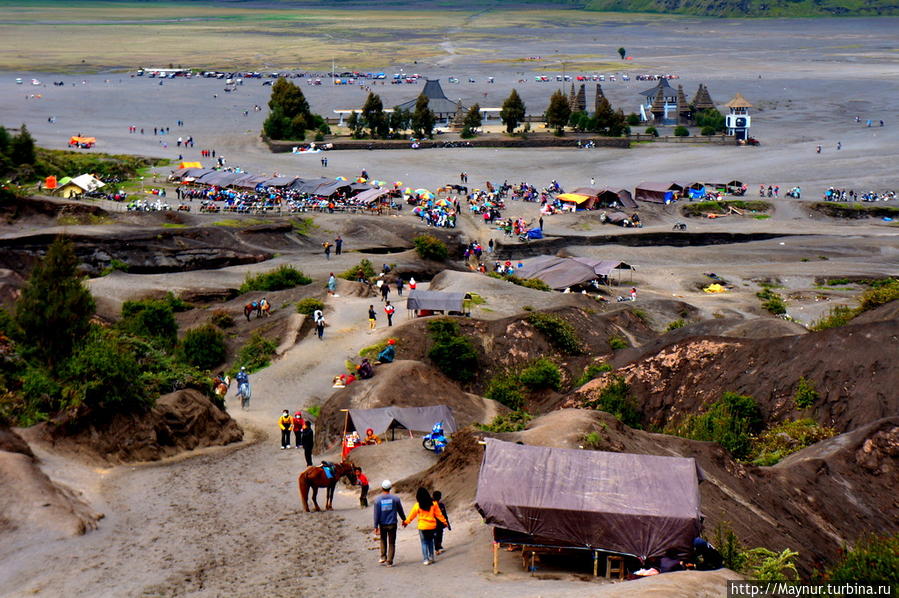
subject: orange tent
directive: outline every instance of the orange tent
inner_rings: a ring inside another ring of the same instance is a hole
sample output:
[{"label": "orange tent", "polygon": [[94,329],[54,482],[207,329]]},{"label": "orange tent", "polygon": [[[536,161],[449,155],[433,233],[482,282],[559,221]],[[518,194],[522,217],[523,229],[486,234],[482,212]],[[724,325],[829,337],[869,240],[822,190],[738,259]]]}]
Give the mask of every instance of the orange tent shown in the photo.
[{"label": "orange tent", "polygon": [[57,180],[56,176],[47,176],[44,182],[44,189],[55,189],[57,186]]},{"label": "orange tent", "polygon": [[69,145],[83,145],[85,144],[93,146],[96,142],[96,137],[86,137],[72,136],[69,141]]},{"label": "orange tent", "polygon": [[202,164],[199,162],[183,162],[185,161],[181,162],[179,167],[180,169],[193,168],[202,168]]}]

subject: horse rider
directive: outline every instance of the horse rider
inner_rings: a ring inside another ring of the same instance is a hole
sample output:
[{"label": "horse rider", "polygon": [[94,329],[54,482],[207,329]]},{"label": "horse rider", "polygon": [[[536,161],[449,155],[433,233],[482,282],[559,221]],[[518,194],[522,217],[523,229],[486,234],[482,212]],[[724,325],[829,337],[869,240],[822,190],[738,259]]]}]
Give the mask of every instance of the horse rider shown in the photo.
[{"label": "horse rider", "polygon": [[240,371],[236,374],[236,379],[238,383],[238,393],[241,397],[241,404],[242,408],[246,409],[249,407],[250,395],[250,388],[249,377],[245,367],[241,367]]}]

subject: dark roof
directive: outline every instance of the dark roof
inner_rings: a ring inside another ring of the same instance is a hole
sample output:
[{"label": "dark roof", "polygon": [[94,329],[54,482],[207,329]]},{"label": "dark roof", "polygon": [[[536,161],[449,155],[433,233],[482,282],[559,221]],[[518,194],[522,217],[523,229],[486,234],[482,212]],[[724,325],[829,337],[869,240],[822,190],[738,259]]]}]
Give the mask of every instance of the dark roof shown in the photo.
[{"label": "dark roof", "polygon": [[458,429],[450,407],[443,405],[420,407],[392,407],[368,409],[349,409],[349,419],[355,429],[361,433],[370,428],[378,435],[382,435],[390,429],[397,427],[404,428],[411,431],[430,431],[435,423],[439,421],[443,423],[444,432],[448,435],[453,433]]},{"label": "dark roof", "polygon": [[485,452],[479,474],[475,506],[488,524],[541,539],[541,543],[586,547],[633,555],[642,558],[660,556],[669,548],[688,549],[701,528],[700,496],[699,485],[702,475],[694,459],[688,458],[553,448],[512,443],[487,437]]},{"label": "dark roof", "polygon": [[422,310],[463,312],[466,293],[417,290],[412,290],[407,297],[407,309],[412,310]]},{"label": "dark roof", "polygon": [[[459,104],[447,98],[440,84],[438,79],[428,79],[421,94],[428,98],[429,102],[428,106],[430,110],[439,115],[455,114],[459,108]],[[410,111],[414,110],[419,96],[395,106],[398,109],[404,109]]]},{"label": "dark roof", "polygon": [[657,84],[653,87],[640,93],[640,95],[650,98],[654,98],[656,95],[658,90],[661,88],[663,92],[663,97],[668,98],[672,98],[676,97],[676,92],[670,85],[667,79],[664,78],[659,80]]}]

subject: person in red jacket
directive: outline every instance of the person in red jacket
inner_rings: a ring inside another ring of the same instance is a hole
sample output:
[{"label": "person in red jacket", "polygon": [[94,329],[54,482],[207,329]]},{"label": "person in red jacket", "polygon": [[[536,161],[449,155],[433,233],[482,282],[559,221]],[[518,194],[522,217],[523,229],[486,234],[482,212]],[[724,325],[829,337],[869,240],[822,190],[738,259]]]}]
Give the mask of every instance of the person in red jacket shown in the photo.
[{"label": "person in red jacket", "polygon": [[369,489],[369,482],[366,475],[362,471],[361,467],[355,467],[354,470],[357,479],[357,483],[361,486],[360,497],[360,508],[368,508],[368,501],[367,497]]},{"label": "person in red jacket", "polygon": [[305,422],[300,411],[298,411],[293,415],[292,422],[292,429],[294,433],[295,439],[295,446],[298,450],[302,448],[301,439],[301,434],[303,426]]}]

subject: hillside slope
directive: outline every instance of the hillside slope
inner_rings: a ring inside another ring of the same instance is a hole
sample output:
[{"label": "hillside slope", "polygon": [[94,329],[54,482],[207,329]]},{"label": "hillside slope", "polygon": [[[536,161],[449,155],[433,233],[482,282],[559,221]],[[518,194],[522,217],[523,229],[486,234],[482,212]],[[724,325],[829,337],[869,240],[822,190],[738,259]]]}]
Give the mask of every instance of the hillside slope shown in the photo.
[{"label": "hillside slope", "polygon": [[899,14],[899,3],[888,0],[698,0],[588,0],[585,9],[595,11],[675,13],[706,16],[729,17],[797,17],[820,16],[878,16]]}]

